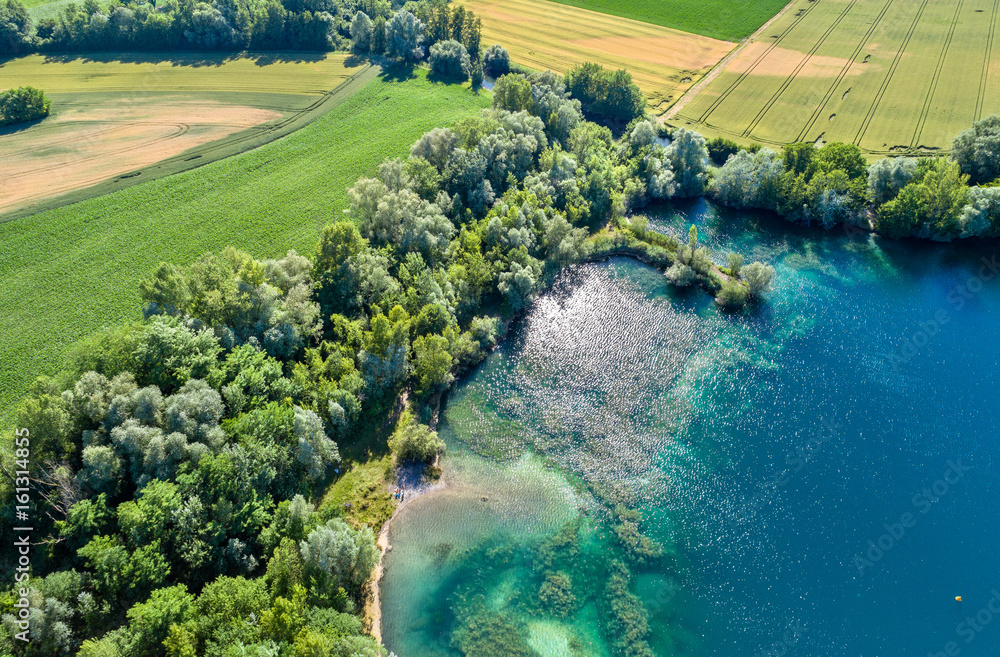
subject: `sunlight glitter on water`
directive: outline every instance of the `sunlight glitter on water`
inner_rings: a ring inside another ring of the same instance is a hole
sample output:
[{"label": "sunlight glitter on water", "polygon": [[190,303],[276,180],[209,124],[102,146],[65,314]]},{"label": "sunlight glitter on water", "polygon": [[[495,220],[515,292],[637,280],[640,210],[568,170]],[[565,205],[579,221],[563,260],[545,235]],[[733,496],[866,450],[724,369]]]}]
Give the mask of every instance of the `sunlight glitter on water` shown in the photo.
[{"label": "sunlight glitter on water", "polygon": [[[699,199],[652,216],[650,227],[683,237],[693,221],[718,262],[732,249],[775,265],[778,276],[765,304],[741,315],[721,314],[702,292],[669,290],[660,273],[627,259],[575,268],[538,300],[504,344],[450,394],[442,418],[449,489],[415,503],[395,521],[385,583],[386,644],[401,657],[459,655],[474,644],[469,626],[519,637],[517,646],[498,646],[493,654],[612,655],[606,586],[613,559],[629,562],[631,590],[648,613],[647,640],[654,653],[738,657],[783,651],[789,655],[921,655],[940,651],[964,617],[953,596],[985,602],[1000,576],[991,547],[1000,542],[997,427],[998,407],[986,399],[1000,384],[1000,359],[994,342],[1000,313],[1000,284],[989,282],[960,309],[947,300],[954,287],[970,279],[995,245],[948,246],[894,243],[797,227],[766,216],[722,211]],[[956,458],[975,465],[967,479],[938,501],[886,556],[860,574],[854,560],[903,513],[914,508],[911,497],[940,477],[946,463]],[[629,560],[616,536],[614,506],[620,504],[643,512],[642,531],[664,547],[664,557],[643,563]],[[902,361],[903,347],[942,308],[951,321]],[[573,598],[540,604],[543,582],[557,571],[567,574]],[[982,632],[960,654],[992,657],[1000,647],[1000,630]]]}]

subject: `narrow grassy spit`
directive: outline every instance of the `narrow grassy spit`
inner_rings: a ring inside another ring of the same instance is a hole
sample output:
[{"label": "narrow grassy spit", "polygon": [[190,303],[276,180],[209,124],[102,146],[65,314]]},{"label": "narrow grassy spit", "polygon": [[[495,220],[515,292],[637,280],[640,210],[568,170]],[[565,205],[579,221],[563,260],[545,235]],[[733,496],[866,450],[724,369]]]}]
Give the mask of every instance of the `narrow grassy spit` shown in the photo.
[{"label": "narrow grassy spit", "polygon": [[283,139],[250,152],[190,171],[63,208],[0,224],[0,335],[6,336],[0,349],[0,422],[7,424],[14,405],[37,375],[56,373],[72,343],[102,327],[139,319],[138,283],[162,261],[188,263],[207,251],[234,245],[260,257],[274,257],[291,248],[311,254],[322,226],[339,216],[346,205],[346,188],[385,157],[405,154],[413,141],[428,130],[474,112],[490,103],[488,96],[471,94],[470,87],[432,83],[419,71],[411,77],[379,79],[317,121]]},{"label": "narrow grassy spit", "polygon": [[342,54],[296,54],[289,57],[270,55],[227,57],[215,53],[141,56],[97,55],[52,59],[37,55],[11,60],[0,66],[0,89],[29,85],[43,89],[53,99],[53,114],[43,121],[0,131],[0,177],[6,182],[0,190],[0,212],[24,215],[82,199],[89,194],[93,196],[154,177],[174,173],[248,149],[299,127],[331,103],[331,90],[351,86],[347,80],[364,75],[366,67]]},{"label": "narrow grassy spit", "polygon": [[774,15],[786,4],[786,0],[554,0],[563,4],[649,23],[722,40],[737,41],[750,35]]},{"label": "narrow grassy spit", "polygon": [[515,62],[540,70],[548,69],[563,73],[584,62],[598,62],[611,69],[627,69],[647,97],[652,111],[661,113],[734,47],[733,43],[686,33],[650,24],[541,0],[467,0],[462,4],[482,18],[483,44],[499,43],[506,47]]},{"label": "narrow grassy spit", "polygon": [[876,0],[830,3],[799,0],[726,66],[725,70],[682,108],[673,121],[709,136],[724,136],[741,142],[779,145],[798,141],[854,143],[873,156],[947,150],[954,135],[975,120],[1000,110],[1000,68],[996,61],[1000,6],[990,2],[982,6],[954,0],[904,3]]}]

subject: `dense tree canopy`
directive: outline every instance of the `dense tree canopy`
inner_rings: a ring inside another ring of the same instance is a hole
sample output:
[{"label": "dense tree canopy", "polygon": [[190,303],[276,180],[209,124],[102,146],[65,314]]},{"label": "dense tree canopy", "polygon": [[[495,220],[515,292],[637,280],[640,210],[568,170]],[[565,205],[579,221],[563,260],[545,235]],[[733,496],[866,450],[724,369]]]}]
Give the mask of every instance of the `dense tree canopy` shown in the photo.
[{"label": "dense tree canopy", "polygon": [[952,146],[951,157],[960,166],[962,173],[968,175],[973,183],[988,183],[1000,179],[1000,116],[994,114],[975,122],[972,127],[962,132],[956,137]]},{"label": "dense tree canopy", "polygon": [[570,71],[566,77],[566,84],[573,96],[580,101],[585,109],[594,115],[625,123],[643,115],[646,103],[644,95],[633,81],[631,74],[624,70],[608,71],[598,64],[589,62],[580,65]]}]

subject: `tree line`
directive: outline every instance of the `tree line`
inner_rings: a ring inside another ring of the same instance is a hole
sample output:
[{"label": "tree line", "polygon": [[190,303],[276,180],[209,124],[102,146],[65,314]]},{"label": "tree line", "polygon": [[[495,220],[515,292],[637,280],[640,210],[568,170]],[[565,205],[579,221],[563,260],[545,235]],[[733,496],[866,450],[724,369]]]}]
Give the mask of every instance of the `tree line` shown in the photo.
[{"label": "tree line", "polygon": [[955,138],[949,156],[884,158],[868,165],[862,152],[855,145],[832,143],[819,148],[811,144],[790,144],[779,153],[765,148],[741,149],[734,143],[714,139],[713,150],[717,158],[726,157],[725,163],[713,173],[709,193],[723,204],[738,208],[770,209],[788,219],[829,228],[838,225],[858,227],[895,238],[911,237],[941,241],[981,236],[1000,237],[1000,117],[993,115],[978,121]]},{"label": "tree line", "polygon": [[[478,58],[480,20],[462,7],[452,8],[440,0],[409,1],[402,10],[385,0],[215,0],[206,3],[195,0],[162,0],[153,4],[144,0],[86,0],[68,5],[55,17],[41,19],[35,26],[20,0],[6,0],[0,6],[0,55],[16,55],[30,52],[129,51],[153,52],[183,50],[234,52],[245,50],[345,50],[355,47],[361,51],[416,60],[427,57],[427,49],[438,42],[453,39],[461,43]],[[359,16],[367,17],[370,31],[360,31],[363,21],[352,29]]]}]

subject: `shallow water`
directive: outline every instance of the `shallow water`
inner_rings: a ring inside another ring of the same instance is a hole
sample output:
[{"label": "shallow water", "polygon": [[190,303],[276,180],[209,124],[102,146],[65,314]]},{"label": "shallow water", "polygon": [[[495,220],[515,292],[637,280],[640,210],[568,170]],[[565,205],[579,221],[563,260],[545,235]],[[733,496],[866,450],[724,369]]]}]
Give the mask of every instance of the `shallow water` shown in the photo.
[{"label": "shallow water", "polygon": [[[459,646],[481,654],[612,655],[605,584],[614,558],[629,563],[631,592],[643,603],[650,622],[646,639],[656,655],[936,655],[955,641],[951,654],[994,656],[1000,648],[1000,618],[987,609],[994,589],[1000,590],[1000,566],[993,556],[998,542],[996,440],[1000,284],[983,265],[999,252],[995,242],[961,245],[891,244],[866,236],[799,228],[767,216],[719,211],[701,199],[649,215],[652,228],[684,237],[691,222],[721,263],[729,249],[775,265],[777,278],[765,305],[739,315],[722,314],[701,291],[671,291],[657,271],[623,258],[573,269],[537,301],[500,349],[449,395],[440,429],[448,447],[446,491],[416,500],[392,523],[383,594],[385,642],[400,657],[460,655]],[[663,546],[665,557],[644,563],[631,562],[613,532],[615,505],[641,510],[643,531]],[[575,601],[559,613],[539,601],[539,584],[555,571],[568,573]],[[519,645],[483,652],[467,630],[486,618],[510,623],[488,631],[518,636]]]}]

